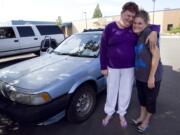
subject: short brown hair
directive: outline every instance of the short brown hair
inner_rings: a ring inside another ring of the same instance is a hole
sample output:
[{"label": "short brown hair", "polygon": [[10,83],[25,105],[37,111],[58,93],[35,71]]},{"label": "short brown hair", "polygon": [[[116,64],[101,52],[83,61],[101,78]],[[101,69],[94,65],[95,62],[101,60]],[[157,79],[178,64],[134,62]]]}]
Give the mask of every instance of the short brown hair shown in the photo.
[{"label": "short brown hair", "polygon": [[137,14],[139,10],[138,5],[136,3],[132,2],[128,2],[124,4],[122,8],[122,12],[121,13],[125,12],[127,9],[129,11]]},{"label": "short brown hair", "polygon": [[147,23],[148,24],[150,20],[148,12],[142,9],[136,14],[135,18],[136,17],[139,17],[143,19],[145,23]]}]

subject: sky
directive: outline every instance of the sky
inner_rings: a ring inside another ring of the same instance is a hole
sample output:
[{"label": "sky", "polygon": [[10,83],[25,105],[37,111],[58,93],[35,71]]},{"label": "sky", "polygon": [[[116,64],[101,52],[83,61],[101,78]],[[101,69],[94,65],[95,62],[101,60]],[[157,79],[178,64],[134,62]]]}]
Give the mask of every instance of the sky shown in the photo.
[{"label": "sky", "polygon": [[[130,0],[0,0],[0,22],[4,22],[12,20],[18,20],[49,21],[55,21],[59,15],[60,17],[61,15],[62,22],[70,22],[76,20],[80,20],[85,18],[85,16],[88,18],[92,18],[94,10],[98,2],[102,13],[104,17],[105,16],[119,15],[123,4],[129,1]],[[172,9],[179,8],[180,8],[180,1],[178,0],[156,0],[155,3],[155,10],[162,10],[168,8]],[[139,7],[144,9],[148,11],[152,11],[153,9],[153,1],[151,0],[132,0],[130,1],[136,2],[139,6]]]}]

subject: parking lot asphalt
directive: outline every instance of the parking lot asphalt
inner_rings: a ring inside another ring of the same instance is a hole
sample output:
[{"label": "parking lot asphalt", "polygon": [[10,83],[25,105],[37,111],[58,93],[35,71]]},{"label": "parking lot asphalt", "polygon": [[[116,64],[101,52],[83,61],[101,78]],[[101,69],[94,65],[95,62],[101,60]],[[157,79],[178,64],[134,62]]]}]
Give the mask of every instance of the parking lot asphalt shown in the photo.
[{"label": "parking lot asphalt", "polygon": [[[180,135],[180,75],[180,59],[179,61],[180,55],[180,39],[161,39],[161,52],[162,60],[164,64],[164,72],[162,84],[157,103],[157,112],[154,116],[149,128],[146,134],[149,135]],[[96,108],[92,116],[86,121],[80,124],[75,124],[68,122],[65,118],[58,122],[51,125],[45,126],[20,126],[16,123],[11,123],[13,122],[1,117],[0,128],[0,135],[6,134],[9,135],[73,135],[85,135],[83,134],[90,135],[140,135],[136,131],[134,127],[129,124],[128,129],[121,129],[118,117],[116,113],[107,127],[103,127],[101,123],[102,118],[105,116],[103,109],[105,101],[106,93],[102,93],[97,96],[97,103]],[[135,118],[138,116],[139,106],[137,99],[136,93],[136,89],[134,86],[131,102],[126,117],[129,122],[131,118]],[[2,68],[15,63],[34,57],[29,55],[27,57],[7,60],[7,58],[0,60],[0,68]]]}]

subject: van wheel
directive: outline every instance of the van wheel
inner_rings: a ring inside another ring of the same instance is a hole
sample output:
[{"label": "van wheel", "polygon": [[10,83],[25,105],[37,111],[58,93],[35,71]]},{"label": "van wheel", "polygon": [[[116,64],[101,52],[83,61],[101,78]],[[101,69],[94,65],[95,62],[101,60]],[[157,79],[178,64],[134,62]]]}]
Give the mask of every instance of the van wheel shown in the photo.
[{"label": "van wheel", "polygon": [[96,101],[96,96],[95,91],[91,85],[87,84],[85,84],[78,88],[76,92],[74,94],[71,100],[66,113],[67,113],[67,117],[69,121],[73,122],[78,123],[82,122],[89,118],[90,116],[93,112],[95,107]]},{"label": "van wheel", "polygon": [[37,56],[40,56],[40,51],[37,51],[33,53]]}]

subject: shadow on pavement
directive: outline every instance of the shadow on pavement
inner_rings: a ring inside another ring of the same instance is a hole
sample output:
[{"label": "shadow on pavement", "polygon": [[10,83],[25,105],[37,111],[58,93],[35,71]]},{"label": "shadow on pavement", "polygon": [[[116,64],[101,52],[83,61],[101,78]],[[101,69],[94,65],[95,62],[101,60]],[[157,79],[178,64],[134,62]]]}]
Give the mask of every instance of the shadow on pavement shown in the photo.
[{"label": "shadow on pavement", "polygon": [[23,61],[33,58],[37,57],[38,56],[33,56],[29,57],[25,57],[12,59],[11,59],[3,61],[0,61],[0,69],[6,67],[17,63]]}]

